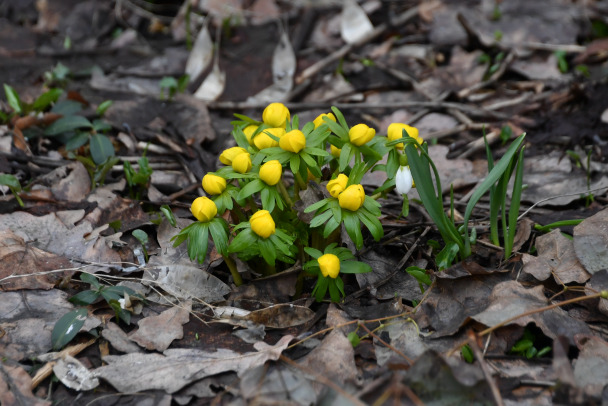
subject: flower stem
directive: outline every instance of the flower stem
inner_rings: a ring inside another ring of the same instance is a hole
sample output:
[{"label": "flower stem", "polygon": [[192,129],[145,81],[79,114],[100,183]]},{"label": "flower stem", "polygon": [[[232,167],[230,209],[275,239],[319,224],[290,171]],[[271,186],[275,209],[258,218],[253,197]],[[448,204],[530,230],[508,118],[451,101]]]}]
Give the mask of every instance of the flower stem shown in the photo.
[{"label": "flower stem", "polygon": [[306,183],[302,178],[299,172],[297,172],[294,177],[300,189],[303,190],[307,189],[307,187]]},{"label": "flower stem", "polygon": [[241,285],[242,285],[243,281],[241,276],[237,269],[235,262],[227,255],[223,255],[223,258],[230,271],[233,278],[234,282],[237,287]]},{"label": "flower stem", "polygon": [[377,193],[371,196],[370,197],[375,200],[379,199],[382,195],[382,192],[378,192],[380,193]]},{"label": "flower stem", "polygon": [[282,180],[277,183],[277,187],[281,195],[289,207],[293,208],[293,203]]}]

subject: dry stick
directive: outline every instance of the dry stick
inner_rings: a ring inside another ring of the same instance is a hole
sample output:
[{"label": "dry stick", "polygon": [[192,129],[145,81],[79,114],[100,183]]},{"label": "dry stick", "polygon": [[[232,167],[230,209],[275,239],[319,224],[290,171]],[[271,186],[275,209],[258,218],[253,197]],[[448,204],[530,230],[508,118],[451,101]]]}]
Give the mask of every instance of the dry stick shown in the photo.
[{"label": "dry stick", "polygon": [[[37,371],[35,376],[32,378],[31,389],[35,388],[45,379],[50,376],[53,371],[53,367],[57,361],[50,361]],[[88,341],[82,343],[76,344],[65,349],[58,353],[55,359],[59,359],[64,357],[65,355],[74,356],[86,349],[96,341],[96,338],[93,338]]]},{"label": "dry stick", "polygon": [[460,98],[466,98],[472,93],[489,85],[497,81],[504,73],[509,64],[514,60],[514,53],[510,52],[505,59],[504,58],[496,72],[487,80],[477,83],[459,91],[456,95]]},{"label": "dry stick", "polygon": [[471,329],[467,333],[469,345],[479,363],[485,378],[489,385],[493,396],[497,406],[505,406],[495,381],[492,377],[489,369],[487,364],[484,360],[483,355],[480,349],[477,344],[475,334]]},{"label": "dry stick", "polygon": [[[354,49],[365,44],[381,35],[390,27],[385,23],[379,26],[363,37],[354,43],[345,45],[341,48],[306,69],[296,78],[295,83],[296,85],[300,84],[318,73],[328,66],[346,55]],[[411,8],[396,18],[392,25],[396,26],[405,24],[409,20],[417,16],[418,14],[418,6]]]},{"label": "dry stick", "polygon": [[356,405],[365,406],[365,404],[348,393],[334,382],[328,378],[307,367],[301,365],[281,354],[279,359],[287,364],[308,374],[312,376],[319,382],[331,388],[337,392],[352,403]]},{"label": "dry stick", "polygon": [[393,346],[386,342],[368,328],[365,324],[359,323],[358,325],[364,329],[369,335],[377,340],[382,344],[406,360],[410,366],[413,365],[413,360],[406,356],[404,353],[397,349]]},{"label": "dry stick", "polygon": [[535,203],[523,213],[519,216],[517,220],[519,221],[526,215],[535,207],[539,204],[547,201],[561,197],[564,197],[578,195],[583,195],[594,192],[602,190],[608,189],[607,185],[602,187],[599,187],[594,189],[576,192],[572,193],[557,195],[542,199]]},{"label": "dry stick", "polygon": [[510,318],[492,327],[486,329],[477,334],[480,336],[483,336],[492,332],[497,329],[506,325],[522,317],[526,317],[534,314],[539,313],[569,304],[578,302],[588,300],[599,298],[604,299],[608,299],[608,290],[604,290],[599,293],[587,296],[583,296],[571,299],[558,303],[557,303],[537,309],[531,310]]}]

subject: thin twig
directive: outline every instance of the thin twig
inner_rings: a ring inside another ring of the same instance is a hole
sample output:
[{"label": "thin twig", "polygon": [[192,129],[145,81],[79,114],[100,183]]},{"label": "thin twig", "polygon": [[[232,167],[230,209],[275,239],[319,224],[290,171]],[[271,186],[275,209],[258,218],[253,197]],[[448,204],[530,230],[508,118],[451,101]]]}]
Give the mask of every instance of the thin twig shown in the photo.
[{"label": "thin twig", "polygon": [[365,324],[359,322],[359,326],[363,328],[369,335],[394,352],[403,358],[407,361],[409,365],[413,365],[413,360],[406,356],[404,353],[397,349],[393,346],[386,342],[368,328]]},{"label": "thin twig", "polygon": [[500,394],[500,392],[483,357],[483,355],[478,345],[476,339],[475,334],[471,329],[467,333],[468,339],[468,343],[474,354],[481,368],[485,378],[489,385],[493,396],[497,406],[504,406],[504,402]]}]

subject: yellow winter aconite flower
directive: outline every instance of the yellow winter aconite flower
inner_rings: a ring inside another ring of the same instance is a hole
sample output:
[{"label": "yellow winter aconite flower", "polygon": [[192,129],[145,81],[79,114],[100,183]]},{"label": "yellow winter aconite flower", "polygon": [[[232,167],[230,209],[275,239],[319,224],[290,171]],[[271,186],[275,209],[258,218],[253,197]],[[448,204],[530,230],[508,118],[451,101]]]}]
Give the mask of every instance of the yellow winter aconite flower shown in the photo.
[{"label": "yellow winter aconite flower", "polygon": [[[405,130],[410,137],[415,139],[420,146],[424,141],[419,135],[419,132],[417,128],[401,123],[393,123],[388,126],[387,132],[387,137],[389,141],[393,141],[399,139],[403,137],[403,130]],[[400,150],[404,148],[404,143],[400,143],[396,145],[396,148]]]},{"label": "yellow winter aconite flower", "polygon": [[306,139],[304,133],[301,131],[296,129],[289,132],[280,138],[279,145],[283,150],[292,152],[297,153],[301,151],[306,145]]},{"label": "yellow winter aconite flower", "polygon": [[251,226],[252,231],[259,236],[266,239],[271,235],[275,233],[275,223],[270,213],[266,210],[259,210],[253,214],[249,221]]},{"label": "yellow winter aconite flower", "polygon": [[202,182],[202,186],[206,193],[213,195],[218,195],[222,193],[226,188],[226,179],[220,176],[214,174],[208,173],[203,177]]},{"label": "yellow winter aconite flower", "polygon": [[199,197],[192,202],[191,209],[192,214],[201,222],[208,222],[214,218],[217,213],[217,207],[215,203],[210,199],[206,197]]},{"label": "yellow winter aconite flower", "polygon": [[332,254],[325,254],[318,258],[318,261],[321,272],[324,277],[330,277],[335,279],[338,275],[340,270],[340,260],[336,255]]},{"label": "yellow winter aconite flower", "polygon": [[336,158],[336,159],[340,157],[341,149],[334,146],[335,145],[330,145],[330,152],[332,156]]},{"label": "yellow winter aconite flower", "polygon": [[336,118],[333,113],[329,113],[325,114],[325,113],[320,115],[316,118],[313,121],[316,130],[320,125],[325,124],[325,122],[323,119],[325,116],[334,122],[336,122]]},{"label": "yellow winter aconite flower", "polygon": [[275,147],[279,146],[279,142],[271,138],[266,132],[271,134],[280,139],[285,135],[285,128],[269,128],[258,134],[253,138],[253,142],[256,147],[261,150],[267,148]]},{"label": "yellow winter aconite flower", "polygon": [[236,172],[243,173],[249,172],[252,168],[252,164],[250,154],[245,152],[238,155],[232,160],[232,167]]},{"label": "yellow winter aconite flower", "polygon": [[348,186],[339,196],[339,203],[340,207],[353,211],[357,210],[363,205],[365,198],[365,193],[363,188],[360,184]]},{"label": "yellow winter aconite flower", "polygon": [[348,177],[343,174],[339,174],[337,178],[329,181],[326,187],[332,197],[337,198],[345,189],[348,181]]},{"label": "yellow winter aconite flower", "polygon": [[371,140],[375,135],[375,129],[369,127],[365,124],[358,124],[354,126],[349,130],[349,137],[350,141],[353,145],[360,146],[365,144]]},{"label": "yellow winter aconite flower", "polygon": [[243,132],[247,139],[250,145],[253,145],[253,142],[252,137],[256,130],[257,130],[259,126],[252,124],[250,124],[243,129]]},{"label": "yellow winter aconite flower", "polygon": [[220,162],[225,165],[231,165],[234,158],[238,155],[242,153],[247,153],[247,152],[244,148],[238,147],[233,147],[227,149],[222,152],[219,158]]},{"label": "yellow winter aconite flower", "polygon": [[262,165],[259,172],[260,179],[270,186],[276,185],[280,181],[282,173],[282,166],[278,160],[271,160]]},{"label": "yellow winter aconite flower", "polygon": [[264,123],[272,127],[280,127],[285,128],[287,123],[290,119],[290,113],[288,109],[284,104],[280,103],[271,103],[264,109],[262,117]]}]

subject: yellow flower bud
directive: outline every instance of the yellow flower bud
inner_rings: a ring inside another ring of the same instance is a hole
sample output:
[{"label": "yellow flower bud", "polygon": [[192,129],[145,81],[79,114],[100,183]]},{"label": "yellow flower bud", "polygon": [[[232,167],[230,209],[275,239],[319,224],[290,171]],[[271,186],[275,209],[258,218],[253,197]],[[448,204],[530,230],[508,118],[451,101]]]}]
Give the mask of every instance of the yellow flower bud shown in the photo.
[{"label": "yellow flower bud", "polygon": [[259,210],[253,214],[249,221],[251,226],[252,231],[259,236],[266,239],[271,235],[275,233],[275,223],[270,213],[266,210]]},{"label": "yellow flower bud", "polygon": [[241,173],[245,173],[251,170],[252,166],[251,158],[249,153],[241,153],[234,158],[232,162],[232,168],[237,172]]},{"label": "yellow flower bud", "polygon": [[330,145],[330,151],[331,155],[337,159],[339,158],[341,153],[341,149],[334,146],[335,145]]},{"label": "yellow flower bud", "polygon": [[287,107],[281,103],[271,103],[264,109],[262,117],[264,123],[272,127],[278,127],[285,128],[287,123],[290,119],[290,113]]},{"label": "yellow flower bud", "polygon": [[[412,138],[416,139],[417,143],[422,145],[423,139],[419,136],[419,132],[417,128],[401,123],[393,123],[388,126],[387,132],[387,137],[389,141],[393,141],[399,139],[403,137],[403,130],[406,130],[407,134]],[[404,144],[402,143],[396,144],[396,148],[400,150],[404,148]]]},{"label": "yellow flower bud", "polygon": [[275,147],[279,146],[279,142],[271,138],[266,132],[271,134],[280,139],[285,135],[285,129],[281,128],[268,128],[255,136],[253,139],[253,142],[256,147],[261,150],[267,148]]},{"label": "yellow flower bud", "polygon": [[324,277],[330,277],[335,279],[338,275],[340,270],[340,260],[336,255],[332,254],[325,254],[319,257],[317,261],[318,261],[321,272]]},{"label": "yellow flower bud", "polygon": [[351,185],[344,190],[339,196],[339,203],[340,207],[353,211],[357,210],[363,205],[365,198],[365,193],[363,187],[359,184],[355,185]]},{"label": "yellow flower bud", "polygon": [[337,198],[345,189],[348,181],[348,177],[343,174],[339,174],[337,178],[329,181],[326,187],[332,197]]},{"label": "yellow flower bud", "polygon": [[252,124],[250,124],[243,129],[243,132],[247,139],[250,145],[254,145],[253,142],[252,137],[255,132],[258,128],[259,126]]},{"label": "yellow flower bud", "polygon": [[282,173],[282,166],[278,160],[271,160],[262,165],[259,172],[260,179],[270,186],[276,185],[280,181]]},{"label": "yellow flower bud", "polygon": [[218,195],[222,193],[226,188],[226,179],[220,176],[210,173],[208,173],[203,177],[202,182],[202,186],[206,193],[213,195]]},{"label": "yellow flower bud", "polygon": [[365,144],[371,140],[375,135],[375,129],[369,127],[365,124],[358,124],[354,126],[349,130],[349,135],[350,141],[353,145],[360,146]]},{"label": "yellow flower bud", "polygon": [[201,222],[208,222],[214,218],[217,213],[217,207],[215,203],[210,199],[206,197],[199,197],[193,201],[190,209],[195,218]]},{"label": "yellow flower bud", "polygon": [[238,155],[242,153],[247,153],[247,152],[244,148],[238,147],[233,147],[227,149],[222,152],[219,158],[220,162],[225,165],[231,165],[234,158]]},{"label": "yellow flower bud", "polygon": [[313,121],[316,130],[320,125],[325,124],[325,122],[322,118],[326,117],[331,120],[331,121],[336,122],[336,118],[333,113],[329,113],[325,114],[325,113],[320,115],[316,118]]},{"label": "yellow flower bud", "polygon": [[306,140],[305,136],[302,131],[296,129],[289,132],[280,138],[279,145],[283,150],[292,152],[297,153],[301,151],[306,145]]}]

